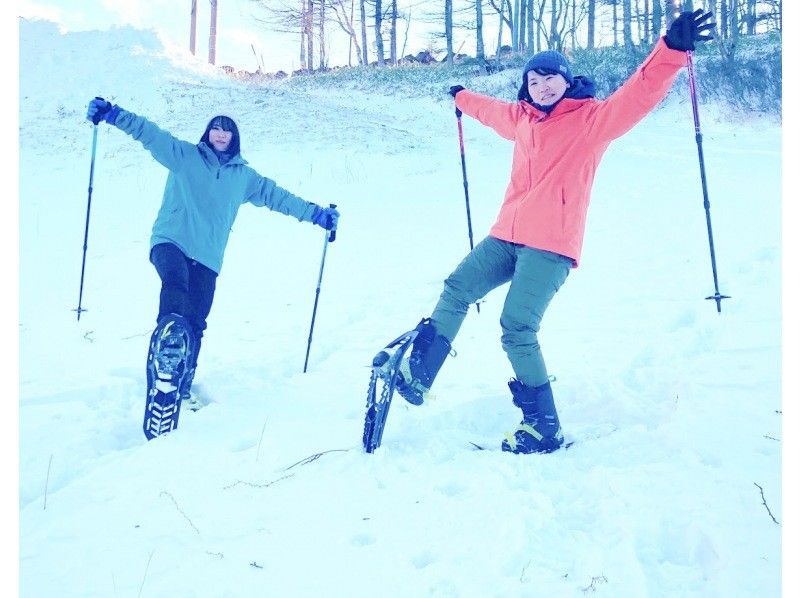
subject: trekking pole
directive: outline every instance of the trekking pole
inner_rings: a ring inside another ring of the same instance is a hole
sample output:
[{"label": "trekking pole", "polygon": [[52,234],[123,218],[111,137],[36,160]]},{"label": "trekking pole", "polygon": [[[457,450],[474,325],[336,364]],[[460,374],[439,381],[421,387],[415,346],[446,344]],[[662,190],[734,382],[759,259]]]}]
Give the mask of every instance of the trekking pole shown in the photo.
[{"label": "trekking pole", "polygon": [[82,297],[84,282],[85,269],[88,235],[90,217],[91,201],[93,186],[93,180],[97,141],[99,119],[95,122],[93,119],[93,133],[91,155],[87,205],[83,251],[80,282],[79,300],[78,307],[72,311],[77,311],[77,319],[79,322],[82,311],[88,311],[82,307]]},{"label": "trekking pole", "polygon": [[[473,242],[473,236],[469,198],[468,185],[465,158],[462,123],[462,111],[456,106],[455,111],[457,119],[457,123],[459,140],[462,175],[465,197],[470,251],[474,249]],[[476,303],[478,313],[480,313],[480,304]]]},{"label": "trekking pole", "polygon": [[710,208],[710,203],[708,195],[704,160],[702,144],[702,135],[700,127],[695,74],[693,62],[693,51],[687,50],[689,84],[694,122],[696,143],[697,143],[701,180],[710,251],[715,294],[704,298],[707,300],[715,299],[718,313],[721,313],[721,300],[730,297],[719,293],[718,278],[712,231]]},{"label": "trekking pole", "polygon": [[[328,243],[335,241],[336,235],[336,229],[329,231],[325,230],[325,235],[322,258],[319,273],[312,315],[304,366],[303,373],[307,372],[308,361],[316,315],[321,286],[322,278]],[[336,204],[330,204],[330,208],[336,208]]]}]

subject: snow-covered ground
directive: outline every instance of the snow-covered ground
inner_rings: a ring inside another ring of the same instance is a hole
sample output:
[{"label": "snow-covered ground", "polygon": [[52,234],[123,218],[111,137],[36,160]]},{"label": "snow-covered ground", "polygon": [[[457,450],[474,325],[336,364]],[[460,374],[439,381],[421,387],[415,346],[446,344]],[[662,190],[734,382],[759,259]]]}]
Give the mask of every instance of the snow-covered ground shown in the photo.
[{"label": "snow-covered ground", "polygon": [[[436,400],[417,409],[396,399],[380,450],[369,456],[360,447],[369,362],[381,345],[431,313],[445,278],[469,249],[455,122],[449,97],[396,97],[390,87],[360,92],[321,87],[301,92],[283,83],[262,87],[236,83],[182,56],[166,55],[152,33],[129,29],[61,35],[51,23],[20,23],[19,318],[19,580],[22,597],[195,596],[682,596],[780,596],[783,510],[781,486],[781,126],[767,119],[734,119],[713,105],[703,104],[701,116],[721,291],[730,296],[719,315],[710,300],[713,284],[688,93],[677,94],[609,150],[596,179],[583,258],[551,305],[540,334],[565,432],[578,441],[571,449],[546,456],[514,456],[499,451],[499,441],[518,421],[506,384],[512,373],[498,339],[504,288],[494,291],[467,319],[435,387]],[[257,170],[310,201],[338,204],[342,215],[337,241],[328,247],[308,373],[302,372],[324,236],[319,228],[245,205],[233,229],[200,359],[196,388],[209,405],[182,415],[179,431],[148,443],[142,433],[145,357],[160,285],[148,258],[149,230],[159,205],[166,173],[139,144],[105,123],[99,127],[81,321],[76,321],[92,136],[84,108],[96,94],[148,117],[180,138],[198,140],[210,116],[228,112],[241,126],[243,155]],[[495,218],[509,174],[511,145],[466,116],[463,121],[475,239],[484,237]],[[473,451],[471,441],[493,450]]]}]

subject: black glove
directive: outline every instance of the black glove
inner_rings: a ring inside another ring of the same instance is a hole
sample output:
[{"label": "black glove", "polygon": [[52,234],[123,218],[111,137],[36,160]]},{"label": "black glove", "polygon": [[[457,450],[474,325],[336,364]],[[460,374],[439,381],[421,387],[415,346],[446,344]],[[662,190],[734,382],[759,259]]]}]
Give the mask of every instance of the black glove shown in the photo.
[{"label": "black glove", "polygon": [[664,37],[664,41],[669,48],[674,50],[687,51],[695,49],[695,42],[705,42],[713,39],[714,35],[713,30],[716,26],[716,22],[702,24],[714,15],[710,12],[703,14],[703,9],[698,9],[693,12],[686,11],[681,13],[673,22]]},{"label": "black glove", "polygon": [[448,93],[455,99],[457,93],[465,89],[462,85],[451,86]]},{"label": "black glove", "polygon": [[90,101],[87,111],[87,119],[97,125],[103,120],[113,125],[120,110],[118,106],[112,105],[111,103],[100,97],[96,97]]}]

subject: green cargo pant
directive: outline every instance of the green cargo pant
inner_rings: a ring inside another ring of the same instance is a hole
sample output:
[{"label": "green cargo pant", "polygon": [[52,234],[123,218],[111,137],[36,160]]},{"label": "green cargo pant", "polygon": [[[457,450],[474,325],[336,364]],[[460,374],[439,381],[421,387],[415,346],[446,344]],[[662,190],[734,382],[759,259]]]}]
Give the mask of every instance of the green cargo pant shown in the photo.
[{"label": "green cargo pant", "polygon": [[445,281],[444,290],[431,316],[436,331],[452,342],[456,336],[471,304],[502,284],[511,281],[500,320],[502,331],[501,343],[508,356],[517,379],[528,386],[540,386],[549,380],[537,336],[543,315],[552,298],[565,281],[571,268],[572,260],[562,255],[501,240],[488,236],[474,248]]}]

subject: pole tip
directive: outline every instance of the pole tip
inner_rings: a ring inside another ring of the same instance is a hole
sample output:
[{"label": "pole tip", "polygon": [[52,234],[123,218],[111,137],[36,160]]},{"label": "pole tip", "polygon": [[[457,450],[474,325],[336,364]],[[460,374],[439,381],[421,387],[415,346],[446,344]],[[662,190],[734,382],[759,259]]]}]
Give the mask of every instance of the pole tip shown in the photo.
[{"label": "pole tip", "polygon": [[731,298],[730,296],[722,295],[718,292],[713,295],[709,296],[704,299],[709,300],[715,300],[718,313],[721,313],[721,300]]}]

